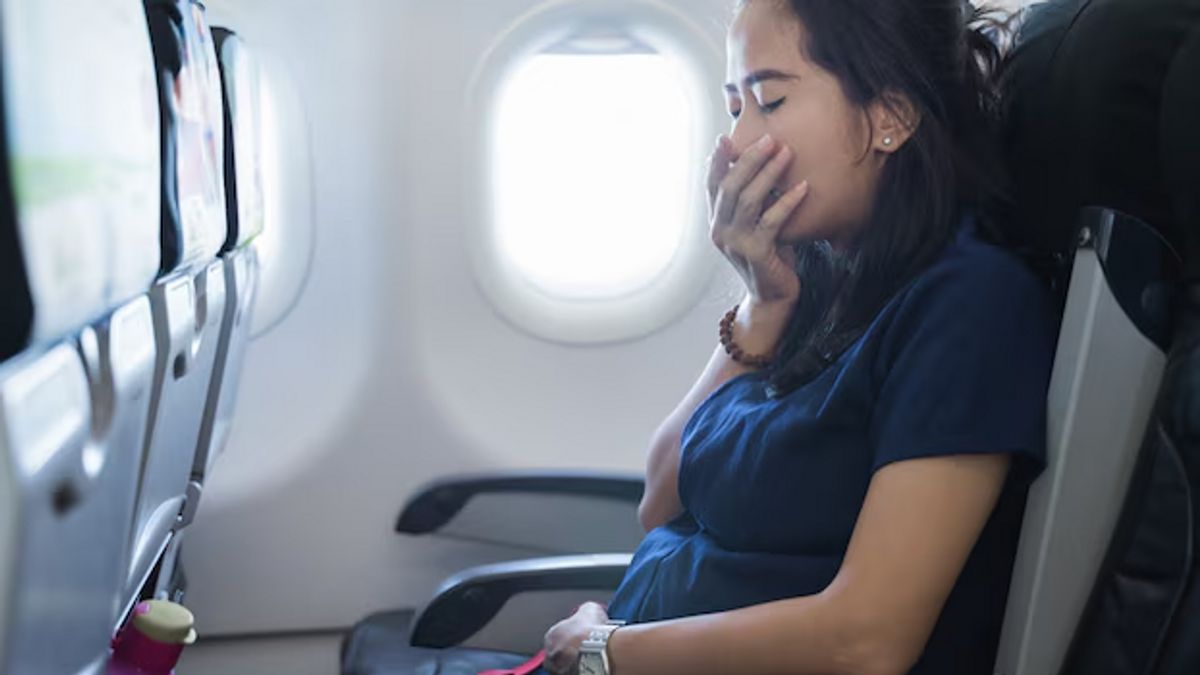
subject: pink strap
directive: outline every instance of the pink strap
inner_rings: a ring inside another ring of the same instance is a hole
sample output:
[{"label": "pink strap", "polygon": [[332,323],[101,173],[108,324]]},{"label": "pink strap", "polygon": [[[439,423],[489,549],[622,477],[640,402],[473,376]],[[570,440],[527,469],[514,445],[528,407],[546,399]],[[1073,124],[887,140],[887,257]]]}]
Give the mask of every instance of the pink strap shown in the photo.
[{"label": "pink strap", "polygon": [[[541,650],[528,661],[512,669],[497,669],[482,671],[477,675],[530,675],[543,666],[545,661],[545,651]],[[572,614],[578,612],[582,605],[573,609]],[[607,611],[607,604],[601,606]]]},{"label": "pink strap", "polygon": [[495,669],[480,672],[478,675],[530,675],[544,664],[545,658],[544,650],[538,652],[532,659],[512,669]]}]

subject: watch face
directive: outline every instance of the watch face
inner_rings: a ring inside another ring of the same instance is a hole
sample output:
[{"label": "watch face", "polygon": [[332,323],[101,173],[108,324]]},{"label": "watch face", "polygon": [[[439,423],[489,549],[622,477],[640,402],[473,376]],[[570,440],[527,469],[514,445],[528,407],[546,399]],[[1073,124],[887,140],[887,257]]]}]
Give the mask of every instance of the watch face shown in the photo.
[{"label": "watch face", "polygon": [[607,675],[604,671],[602,655],[593,653],[584,653],[580,655],[579,666],[579,671],[580,675]]}]

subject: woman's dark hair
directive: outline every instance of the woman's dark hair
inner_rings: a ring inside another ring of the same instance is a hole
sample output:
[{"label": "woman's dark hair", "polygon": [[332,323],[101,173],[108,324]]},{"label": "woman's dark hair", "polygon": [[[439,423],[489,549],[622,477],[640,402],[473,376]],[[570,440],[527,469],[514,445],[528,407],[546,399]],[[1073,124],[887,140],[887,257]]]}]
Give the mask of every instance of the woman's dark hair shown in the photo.
[{"label": "woman's dark hair", "polygon": [[979,233],[990,240],[1001,240],[998,224],[1005,215],[1006,180],[995,139],[999,104],[995,81],[1002,62],[1001,49],[988,33],[1007,29],[997,11],[976,9],[965,0],[757,0],[776,2],[793,13],[804,27],[802,49],[808,59],[836,76],[848,101],[864,109],[876,100],[892,104],[900,93],[919,116],[919,124],[905,144],[890,156],[884,167],[870,220],[846,252],[834,252],[827,243],[811,243],[798,247],[796,269],[802,280],[802,296],[767,377],[773,395],[782,395],[812,380],[862,333],[889,299],[935,260],[955,234],[965,214],[974,214]]}]

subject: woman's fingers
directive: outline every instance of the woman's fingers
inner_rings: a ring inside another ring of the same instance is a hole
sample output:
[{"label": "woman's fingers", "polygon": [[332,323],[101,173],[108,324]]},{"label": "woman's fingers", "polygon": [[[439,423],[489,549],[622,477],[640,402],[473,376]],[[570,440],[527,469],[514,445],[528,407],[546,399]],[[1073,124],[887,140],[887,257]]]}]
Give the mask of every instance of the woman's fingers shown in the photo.
[{"label": "woman's fingers", "polygon": [[569,633],[570,619],[558,623],[549,630],[545,636],[543,648],[546,654],[544,666],[546,670],[555,675],[568,672],[570,655],[566,647],[568,640],[563,633]]},{"label": "woman's fingers", "polygon": [[774,153],[777,147],[774,141],[769,135],[765,135],[741,155],[725,177],[720,181],[715,208],[715,222],[722,224],[728,224],[732,222],[742,191],[745,187],[759,172]]},{"label": "woman's fingers", "polygon": [[789,189],[768,209],[764,212],[758,221],[758,225],[764,237],[774,242],[780,229],[792,213],[809,194],[809,182],[805,180]]},{"label": "woman's fingers", "polygon": [[799,280],[794,270],[794,251],[778,244],[780,229],[810,191],[807,181],[792,187],[768,205],[768,196],[786,175],[793,158],[791,150],[765,136],[739,155],[726,138],[719,138],[709,166],[707,188],[710,201],[710,236],[715,247],[728,259],[755,297],[774,299],[795,299],[798,295]]},{"label": "woman's fingers", "polygon": [[734,225],[742,227],[753,228],[757,226],[760,217],[763,213],[763,206],[768,195],[785,173],[792,159],[791,150],[784,145],[741,191],[735,211]]},{"label": "woman's fingers", "polygon": [[721,182],[729,174],[731,157],[728,139],[722,135],[718,137],[716,148],[710,156],[707,177],[707,190],[710,213],[715,213],[715,207]]}]

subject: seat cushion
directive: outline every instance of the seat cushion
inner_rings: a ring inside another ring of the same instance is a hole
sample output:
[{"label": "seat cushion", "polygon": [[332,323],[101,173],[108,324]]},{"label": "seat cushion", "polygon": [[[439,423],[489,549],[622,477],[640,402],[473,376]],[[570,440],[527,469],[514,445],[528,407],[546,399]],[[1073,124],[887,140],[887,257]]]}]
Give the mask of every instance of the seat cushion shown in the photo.
[{"label": "seat cushion", "polygon": [[441,650],[413,647],[409,644],[409,634],[414,615],[414,610],[400,610],[372,614],[356,624],[343,641],[341,659],[341,671],[343,675],[476,675],[483,670],[515,667],[527,661],[529,657],[510,653],[464,648],[454,648]]}]

